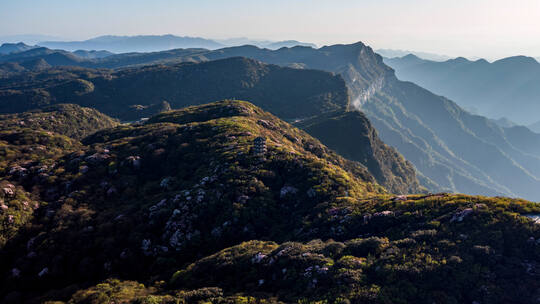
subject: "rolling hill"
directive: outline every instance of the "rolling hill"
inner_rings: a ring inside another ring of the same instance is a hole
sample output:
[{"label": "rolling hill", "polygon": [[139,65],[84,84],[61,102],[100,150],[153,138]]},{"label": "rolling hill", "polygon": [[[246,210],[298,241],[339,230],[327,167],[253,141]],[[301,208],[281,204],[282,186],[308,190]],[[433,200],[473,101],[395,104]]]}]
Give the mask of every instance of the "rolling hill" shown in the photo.
[{"label": "rolling hill", "polygon": [[37,47],[29,50],[13,53],[7,54],[3,56],[0,56],[0,62],[4,62],[24,64],[25,63],[38,60],[42,60],[51,66],[76,66],[84,64],[86,60],[85,58],[81,58],[70,52],[61,50],[54,50],[43,47]]},{"label": "rolling hill", "polygon": [[279,48],[299,46],[316,47],[315,44],[291,40],[280,41],[258,40],[243,38],[236,38],[219,40],[196,37],[181,37],[173,35],[146,35],[142,36],[102,36],[82,41],[48,41],[40,42],[39,45],[45,47],[55,49],[61,49],[69,51],[84,50],[88,51],[97,50],[104,50],[115,53],[154,52],[183,48],[183,49],[192,48],[217,49],[227,46],[254,45],[258,47],[272,49],[274,50]]}]

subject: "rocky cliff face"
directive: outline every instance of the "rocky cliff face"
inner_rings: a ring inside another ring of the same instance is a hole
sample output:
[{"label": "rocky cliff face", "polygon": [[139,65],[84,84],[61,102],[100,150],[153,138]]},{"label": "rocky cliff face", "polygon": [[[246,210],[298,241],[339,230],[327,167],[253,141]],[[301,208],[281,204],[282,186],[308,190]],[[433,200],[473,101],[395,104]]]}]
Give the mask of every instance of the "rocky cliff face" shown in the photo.
[{"label": "rocky cliff face", "polygon": [[[383,64],[382,57],[374,53],[371,48],[361,43],[347,45],[336,45],[319,49],[305,48],[293,48],[274,51],[245,47],[223,49],[198,56],[199,60],[206,58],[223,58],[229,56],[245,56],[282,65],[292,65],[303,68],[316,68],[339,74],[344,78],[350,91],[352,105],[363,111],[375,127],[384,142],[394,147],[410,161],[414,164],[424,185],[433,191],[444,189],[458,192],[518,196],[533,199],[540,197],[539,189],[540,177],[534,172],[539,172],[540,159],[536,150],[532,156],[530,152],[516,146],[516,142],[506,136],[506,132],[484,117],[473,115],[464,110],[450,100],[434,94],[410,82],[404,82],[397,79],[392,69]],[[520,141],[535,142],[535,136],[523,135]]]},{"label": "rocky cliff face", "polygon": [[399,194],[418,193],[422,191],[422,187],[419,185],[413,165],[407,161],[393,148],[383,143],[378,134],[365,115],[357,111],[339,111],[324,114],[315,118],[299,122],[296,125],[320,140],[326,145],[348,159],[358,161],[364,164],[382,186],[387,188],[390,192]]}]

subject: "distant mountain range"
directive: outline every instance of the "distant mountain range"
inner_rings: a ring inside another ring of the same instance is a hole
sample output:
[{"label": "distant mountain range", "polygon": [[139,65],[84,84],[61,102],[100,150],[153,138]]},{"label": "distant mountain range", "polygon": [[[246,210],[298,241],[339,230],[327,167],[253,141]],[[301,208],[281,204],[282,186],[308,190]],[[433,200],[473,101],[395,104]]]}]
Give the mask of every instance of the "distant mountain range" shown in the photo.
[{"label": "distant mountain range", "polygon": [[53,50],[37,46],[30,46],[21,42],[16,44],[6,43],[0,45],[0,62],[10,62],[7,64],[0,63],[0,76],[17,72],[21,72],[25,70],[40,70],[47,67],[61,65],[76,65],[85,60],[100,59],[113,55],[113,53],[106,51],[94,51],[78,50],[74,52],[70,52],[62,50]]},{"label": "distant mountain range", "polygon": [[32,34],[24,34],[20,35],[10,35],[0,36],[0,44],[7,43],[17,43],[21,42],[26,44],[33,45],[38,44],[38,42],[45,41],[58,41],[63,40],[63,38],[55,36],[48,35]]},{"label": "distant mountain range", "polygon": [[436,93],[447,97],[455,101],[462,107],[473,110],[478,114],[494,118],[505,117],[518,124],[527,125],[540,121],[540,103],[540,63],[531,57],[520,56],[505,58],[491,63],[485,60],[470,61],[464,58],[458,58],[442,62],[437,62],[423,59],[411,54],[404,57],[385,59],[385,63],[396,70],[397,77],[403,80],[411,81]]},{"label": "distant mountain range", "polygon": [[40,46],[55,49],[61,49],[69,51],[84,50],[104,50],[115,53],[142,52],[149,52],[158,51],[181,48],[199,48],[216,49],[224,46],[223,45],[211,40],[195,37],[180,37],[172,35],[164,35],[160,36],[154,35],[144,35],[142,36],[102,36],[82,41],[44,41],[39,43]]},{"label": "distant mountain range", "polygon": [[5,43],[1,45],[0,46],[0,55],[4,55],[7,54],[20,52],[29,50],[37,47],[33,46],[30,46],[25,44],[21,42],[18,43]]},{"label": "distant mountain range", "polygon": [[264,48],[277,49],[284,47],[291,47],[299,45],[304,46],[316,47],[316,45],[293,40],[281,41],[255,40],[244,38],[237,38],[222,40],[214,40],[196,37],[182,37],[171,35],[145,35],[143,36],[102,36],[82,41],[45,41],[37,43],[41,46],[54,49],[60,49],[69,51],[82,50],[104,50],[115,53],[144,52],[152,52],[183,48],[195,48],[216,49],[228,46],[253,45]]},{"label": "distant mountain range", "polygon": [[22,65],[34,61],[43,61],[49,65],[54,66],[62,66],[83,64],[85,62],[90,59],[77,56],[73,53],[67,51],[59,50],[54,50],[43,47],[31,47],[24,51],[12,52],[8,54],[0,55],[0,62],[19,63]]},{"label": "distant mountain range", "polygon": [[407,55],[409,54],[413,54],[418,57],[423,59],[437,61],[444,61],[448,60],[453,58],[452,57],[445,55],[438,54],[426,52],[421,52],[405,50],[393,49],[377,49],[376,52],[382,56],[388,58],[402,57]]},{"label": "distant mountain range", "polygon": [[242,37],[243,38],[234,38],[218,40],[214,40],[226,46],[232,47],[233,46],[251,45],[256,46],[262,48],[266,48],[275,50],[284,47],[303,46],[317,48],[316,44],[310,43],[302,42],[295,40],[276,41],[251,39]]}]

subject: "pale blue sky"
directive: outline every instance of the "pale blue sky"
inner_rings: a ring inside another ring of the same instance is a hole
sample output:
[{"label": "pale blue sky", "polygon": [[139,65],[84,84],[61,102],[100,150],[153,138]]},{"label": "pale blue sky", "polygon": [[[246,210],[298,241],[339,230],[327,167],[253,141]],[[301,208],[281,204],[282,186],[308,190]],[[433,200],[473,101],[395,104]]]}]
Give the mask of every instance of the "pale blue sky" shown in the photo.
[{"label": "pale blue sky", "polygon": [[521,54],[540,57],[540,0],[330,0],[326,1],[318,0],[231,0],[227,1],[207,0],[151,0],[0,0],[0,36],[19,34],[43,34],[73,39],[85,39],[104,34],[126,35],[147,34],[169,34],[215,38],[245,37],[278,40],[293,39],[316,43],[320,45],[362,41],[376,48],[395,48],[433,52],[450,55],[477,56],[492,58]]}]

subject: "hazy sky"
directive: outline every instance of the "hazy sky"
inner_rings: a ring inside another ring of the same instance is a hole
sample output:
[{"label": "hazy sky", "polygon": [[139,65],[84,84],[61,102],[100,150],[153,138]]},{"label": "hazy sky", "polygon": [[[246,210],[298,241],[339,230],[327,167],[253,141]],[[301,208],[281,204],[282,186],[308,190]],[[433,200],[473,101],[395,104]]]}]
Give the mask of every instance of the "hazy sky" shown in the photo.
[{"label": "hazy sky", "polygon": [[44,34],[73,39],[85,39],[104,34],[126,35],[147,34],[169,34],[215,38],[247,37],[276,40],[295,39],[321,45],[362,41],[375,48],[394,48],[432,52],[454,56],[478,56],[492,58],[514,55],[540,56],[540,0],[306,0],[188,0],[0,0],[0,36],[19,34]]}]

